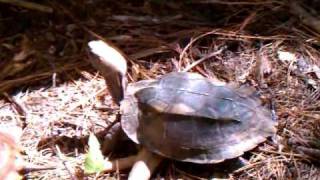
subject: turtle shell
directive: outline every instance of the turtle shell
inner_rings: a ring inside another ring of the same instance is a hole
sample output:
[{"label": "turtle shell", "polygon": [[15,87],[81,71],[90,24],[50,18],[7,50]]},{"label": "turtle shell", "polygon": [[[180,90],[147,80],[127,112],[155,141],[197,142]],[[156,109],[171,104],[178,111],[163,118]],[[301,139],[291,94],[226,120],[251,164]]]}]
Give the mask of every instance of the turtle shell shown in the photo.
[{"label": "turtle shell", "polygon": [[261,105],[261,101],[254,94],[251,88],[236,88],[232,86],[217,86],[206,78],[194,73],[178,72],[167,74],[156,80],[150,81],[142,81],[129,85],[125,99],[121,102],[122,119],[121,121],[123,130],[136,143],[141,144],[149,150],[160,155],[177,160],[198,163],[217,163],[240,156],[245,152],[252,149],[275,133],[275,128],[276,122],[272,120],[270,111]]}]

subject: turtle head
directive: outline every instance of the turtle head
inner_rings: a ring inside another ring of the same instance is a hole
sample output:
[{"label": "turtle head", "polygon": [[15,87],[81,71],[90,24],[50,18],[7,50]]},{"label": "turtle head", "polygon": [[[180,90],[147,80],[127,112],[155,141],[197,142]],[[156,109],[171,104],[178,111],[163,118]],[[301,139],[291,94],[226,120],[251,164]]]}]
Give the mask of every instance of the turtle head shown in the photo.
[{"label": "turtle head", "polygon": [[92,57],[90,58],[90,62],[93,66],[93,67],[97,69],[105,79],[108,89],[113,99],[113,101],[119,105],[121,100],[123,99],[127,83],[126,76],[127,69],[127,65],[126,60],[123,54],[117,49],[111,45],[101,40],[91,41],[88,44],[91,51]]}]

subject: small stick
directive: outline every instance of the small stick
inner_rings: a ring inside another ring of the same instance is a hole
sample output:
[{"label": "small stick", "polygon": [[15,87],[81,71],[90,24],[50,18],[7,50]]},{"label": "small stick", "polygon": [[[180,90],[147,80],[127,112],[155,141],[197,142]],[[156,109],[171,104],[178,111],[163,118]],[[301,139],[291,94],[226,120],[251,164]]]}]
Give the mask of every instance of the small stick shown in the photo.
[{"label": "small stick", "polygon": [[[23,174],[27,174],[33,172],[43,171],[48,170],[53,170],[57,168],[55,167],[42,167],[38,166],[30,165],[30,167],[23,167],[20,171],[19,169],[19,173]],[[26,166],[28,165],[23,165]]]},{"label": "small stick", "polygon": [[205,56],[194,62],[183,70],[183,72],[188,72],[190,70],[194,67],[206,60],[219,54],[221,54],[221,53],[225,48],[226,50],[226,47],[222,47],[222,48]]},{"label": "small stick", "polygon": [[10,4],[17,6],[23,7],[28,9],[35,10],[47,13],[52,13],[53,11],[54,10],[50,7],[38,4],[32,2],[28,2],[21,0],[0,0],[0,2]]},{"label": "small stick", "polygon": [[196,0],[198,1],[190,1],[193,3],[211,4],[215,4],[232,5],[256,5],[273,4],[280,4],[281,6],[282,2],[278,1],[272,1],[274,0],[266,1],[234,1],[234,2],[219,0],[204,0],[200,1]]},{"label": "small stick", "polygon": [[58,157],[61,159],[63,164],[65,168],[69,174],[71,178],[71,180],[77,180],[79,179],[75,176],[74,176],[73,172],[70,167],[69,167],[67,163],[64,159],[59,147],[60,146],[56,146],[57,152]]},{"label": "small stick", "polygon": [[8,93],[4,92],[3,95],[13,106],[14,110],[19,114],[19,117],[21,121],[22,125],[22,129],[23,129],[27,126],[26,119],[27,115],[27,111],[24,105],[16,100],[15,98],[11,97]]}]

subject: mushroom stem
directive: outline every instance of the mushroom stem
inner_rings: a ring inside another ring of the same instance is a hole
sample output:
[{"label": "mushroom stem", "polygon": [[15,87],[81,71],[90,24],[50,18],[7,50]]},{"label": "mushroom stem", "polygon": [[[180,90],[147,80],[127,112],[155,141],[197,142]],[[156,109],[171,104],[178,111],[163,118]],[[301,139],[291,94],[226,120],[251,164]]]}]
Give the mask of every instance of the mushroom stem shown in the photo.
[{"label": "mushroom stem", "polygon": [[113,171],[126,169],[132,166],[133,166],[128,179],[131,180],[148,180],[151,176],[153,173],[155,169],[160,163],[162,159],[163,158],[159,156],[152,153],[144,148],[136,155],[123,158],[122,158],[112,161],[108,161],[106,162],[104,172],[113,172]]},{"label": "mushroom stem", "polygon": [[151,176],[153,173],[155,169],[160,163],[162,159],[161,157],[152,153],[144,148],[139,152],[139,153],[137,156],[136,161],[132,168],[131,172],[130,172],[128,180],[148,180]]},{"label": "mushroom stem", "polygon": [[127,168],[132,167],[132,165],[136,162],[137,156],[138,155],[133,155],[135,156],[124,157],[126,158],[121,158],[116,160],[110,161],[106,161],[104,170],[102,171],[107,172],[112,172],[118,170],[129,169]]}]

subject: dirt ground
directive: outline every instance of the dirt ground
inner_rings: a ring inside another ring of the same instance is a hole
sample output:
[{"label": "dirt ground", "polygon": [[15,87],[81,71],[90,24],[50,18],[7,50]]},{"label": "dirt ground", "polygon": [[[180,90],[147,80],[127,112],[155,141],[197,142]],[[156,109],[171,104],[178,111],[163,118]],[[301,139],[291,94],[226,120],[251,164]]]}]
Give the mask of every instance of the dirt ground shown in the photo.
[{"label": "dirt ground", "polygon": [[[27,6],[0,1],[0,131],[5,128],[7,133],[15,138],[24,164],[22,177],[26,179],[126,179],[129,171],[123,171],[98,175],[82,176],[82,170],[89,132],[93,132],[102,140],[114,120],[118,108],[112,102],[102,77],[88,62],[88,41],[96,39],[108,39],[129,56],[129,78],[130,82],[154,78],[169,72],[188,69],[211,79],[250,85],[256,88],[265,102],[269,103],[278,123],[276,135],[243,156],[250,164],[230,172],[224,172],[232,179],[320,179],[320,51],[320,4],[317,0],[295,1],[260,0],[252,1],[173,1],[165,0],[125,1],[94,0],[54,1],[30,1],[42,6]],[[165,160],[156,171],[153,178],[158,179],[211,179],[225,169],[226,164],[202,166]],[[105,157],[122,157],[136,152],[132,142],[124,141],[121,146]],[[7,142],[4,137],[0,134],[1,142]],[[8,160],[11,168],[13,159]]]}]

